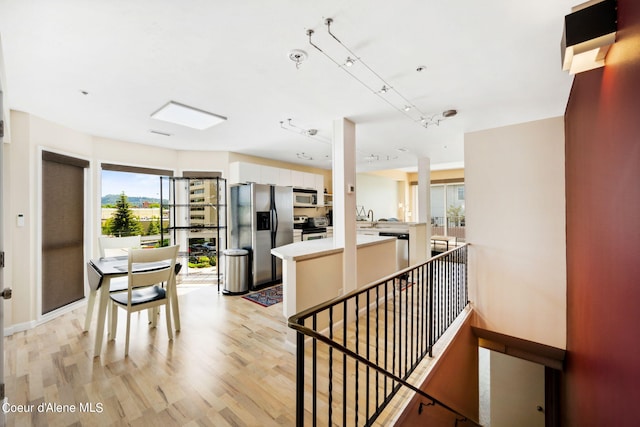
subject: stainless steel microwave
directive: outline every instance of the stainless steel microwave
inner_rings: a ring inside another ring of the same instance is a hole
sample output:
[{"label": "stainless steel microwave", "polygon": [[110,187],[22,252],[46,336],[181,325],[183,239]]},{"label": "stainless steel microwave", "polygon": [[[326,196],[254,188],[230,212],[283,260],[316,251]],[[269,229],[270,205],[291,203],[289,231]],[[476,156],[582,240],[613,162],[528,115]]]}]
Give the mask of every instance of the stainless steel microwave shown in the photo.
[{"label": "stainless steel microwave", "polygon": [[305,189],[293,188],[293,203],[294,207],[311,206],[317,206],[317,190]]}]

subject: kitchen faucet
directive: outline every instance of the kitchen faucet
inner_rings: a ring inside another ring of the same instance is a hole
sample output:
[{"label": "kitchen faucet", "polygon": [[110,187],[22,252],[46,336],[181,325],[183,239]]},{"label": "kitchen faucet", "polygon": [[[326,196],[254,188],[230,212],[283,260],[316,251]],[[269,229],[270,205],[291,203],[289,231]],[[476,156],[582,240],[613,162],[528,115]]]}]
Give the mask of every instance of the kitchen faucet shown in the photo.
[{"label": "kitchen faucet", "polygon": [[370,209],[369,208],[367,215],[367,217],[368,219],[370,214],[371,216],[371,222],[374,222],[374,214],[372,210]]}]

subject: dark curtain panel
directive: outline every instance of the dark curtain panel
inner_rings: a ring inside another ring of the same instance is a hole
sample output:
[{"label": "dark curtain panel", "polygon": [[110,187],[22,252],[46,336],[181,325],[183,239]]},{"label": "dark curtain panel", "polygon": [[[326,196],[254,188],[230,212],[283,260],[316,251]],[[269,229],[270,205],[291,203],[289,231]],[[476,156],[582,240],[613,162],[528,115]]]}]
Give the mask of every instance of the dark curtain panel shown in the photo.
[{"label": "dark curtain panel", "polygon": [[43,267],[42,282],[42,313],[44,314],[80,299],[84,298],[84,247],[84,168],[88,167],[87,161],[43,151],[42,214],[42,263]]}]

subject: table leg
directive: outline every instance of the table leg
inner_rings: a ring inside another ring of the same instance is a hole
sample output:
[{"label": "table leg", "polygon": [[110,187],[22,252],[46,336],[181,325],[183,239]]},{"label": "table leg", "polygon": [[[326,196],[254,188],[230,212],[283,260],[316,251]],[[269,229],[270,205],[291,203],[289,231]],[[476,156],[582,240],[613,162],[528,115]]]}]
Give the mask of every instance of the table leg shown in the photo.
[{"label": "table leg", "polygon": [[90,288],[89,292],[87,304],[86,315],[84,327],[84,331],[86,332],[89,330],[91,321],[92,320],[93,310],[95,303],[96,296],[97,290],[91,289]]},{"label": "table leg", "polygon": [[109,298],[110,280],[109,276],[105,276],[103,282],[99,300],[98,315],[97,324],[95,345],[94,350],[94,357],[100,356],[104,335],[106,311],[108,307]]}]

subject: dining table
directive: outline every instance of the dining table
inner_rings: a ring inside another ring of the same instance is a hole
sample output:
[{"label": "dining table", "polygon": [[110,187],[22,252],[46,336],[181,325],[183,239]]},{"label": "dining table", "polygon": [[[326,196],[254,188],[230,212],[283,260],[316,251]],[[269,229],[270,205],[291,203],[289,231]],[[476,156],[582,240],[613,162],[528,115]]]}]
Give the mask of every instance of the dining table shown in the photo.
[{"label": "dining table", "polygon": [[[94,350],[94,357],[98,357],[101,353],[104,336],[105,321],[109,304],[109,290],[111,287],[111,280],[118,277],[124,277],[128,276],[128,256],[115,256],[92,259],[87,263],[88,280],[90,291],[87,312],[87,316],[85,322],[85,331],[89,330],[92,314],[94,302],[99,292],[99,299],[96,332]],[[167,292],[171,299],[170,304],[176,330],[180,330],[180,322],[179,309],[175,284],[175,275],[171,275],[171,281],[167,285]],[[140,263],[134,263],[132,267],[135,272],[151,271],[165,268],[171,264],[167,261],[160,262]],[[150,319],[151,323],[155,324],[155,319]],[[115,338],[108,336],[109,339]]]}]

